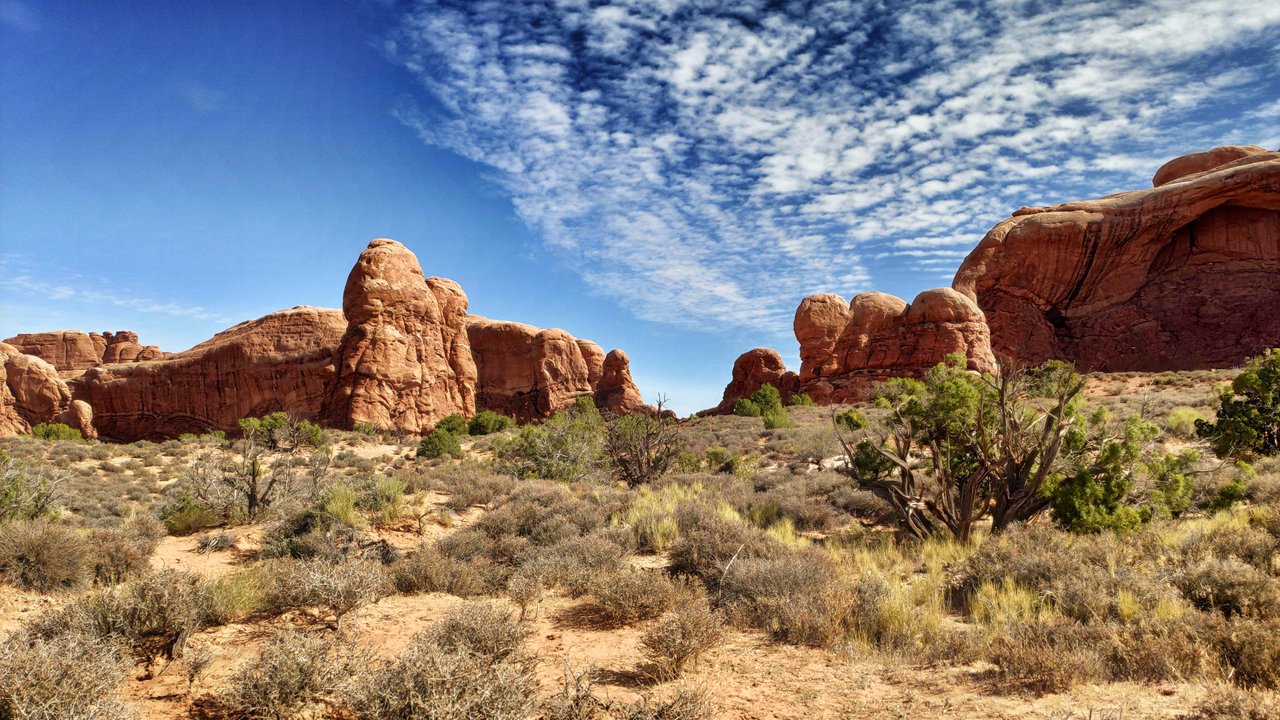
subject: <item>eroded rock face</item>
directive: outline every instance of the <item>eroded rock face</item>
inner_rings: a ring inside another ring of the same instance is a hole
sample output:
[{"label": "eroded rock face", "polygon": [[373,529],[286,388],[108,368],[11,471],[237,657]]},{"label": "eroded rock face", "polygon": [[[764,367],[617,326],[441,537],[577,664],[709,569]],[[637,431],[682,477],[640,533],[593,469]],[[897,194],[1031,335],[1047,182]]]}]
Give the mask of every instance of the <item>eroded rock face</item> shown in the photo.
[{"label": "eroded rock face", "polygon": [[0,392],[0,435],[28,431],[31,424],[55,420],[92,430],[94,424],[106,438],[117,440],[157,439],[212,430],[236,431],[239,419],[279,411],[344,429],[363,421],[380,428],[423,434],[452,412],[470,416],[478,409],[491,409],[528,420],[547,417],[585,395],[610,412],[648,411],[631,377],[627,356],[563,332],[468,316],[468,298],[456,281],[424,276],[416,256],[398,241],[377,238],[361,254],[346,283],[342,311],[301,306],[242,323],[183,353],[167,354],[139,343],[136,333],[42,333],[17,336],[25,345],[63,365],[70,379],[64,381],[52,365],[13,346],[1,345],[5,374]]},{"label": "eroded rock face", "polygon": [[158,347],[140,345],[137,333],[129,331],[90,333],[78,331],[57,331],[51,332],[21,334],[5,341],[23,353],[39,357],[52,365],[65,376],[73,376],[89,368],[106,363],[150,361],[163,358],[164,354]]},{"label": "eroded rock face", "polygon": [[23,353],[17,348],[6,343],[0,343],[0,434],[20,434],[29,432],[35,424],[53,422],[63,423],[80,430],[85,437],[96,437],[92,423],[92,413],[84,403],[73,404],[72,393],[54,366],[36,356]]},{"label": "eroded rock face", "polygon": [[720,414],[731,414],[737,401],[754,393],[767,383],[779,390],[785,403],[790,396],[799,391],[800,381],[796,373],[788,371],[779,353],[771,348],[755,348],[744,353],[735,360],[730,383],[726,387],[720,404],[714,408],[698,413],[703,415]]},{"label": "eroded rock face", "polygon": [[[819,404],[865,400],[874,384],[892,377],[921,377],[950,354],[966,356],[970,369],[989,373],[995,369],[988,330],[981,311],[973,301],[947,287],[922,292],[909,305],[900,298],[877,292],[860,293],[850,301],[844,314],[834,312],[834,296],[824,295],[806,299],[797,311],[794,322],[795,335],[800,342],[802,362],[800,390]],[[845,323],[836,334],[840,319]]]},{"label": "eroded rock face", "polygon": [[303,306],[277,312],[235,326],[190,349],[158,361],[104,365],[90,369],[70,383],[75,397],[91,406],[95,424],[103,436],[114,440],[161,439],[185,433],[201,433],[216,429],[235,430],[239,419],[283,410],[301,418],[316,419],[335,377],[334,356],[347,325],[341,311]]},{"label": "eroded rock face", "polygon": [[1234,366],[1280,340],[1280,207],[1280,153],[1247,148],[1221,148],[1180,158],[1161,168],[1154,180],[1159,187],[1043,208],[1024,208],[993,228],[961,265],[952,287],[977,301],[987,316],[995,354],[1034,364],[1053,358],[1070,360],[1086,371],[1162,371]]},{"label": "eroded rock face", "polygon": [[455,282],[436,279],[429,285],[414,254],[401,243],[388,239],[376,239],[362,252],[347,281],[343,297],[343,311],[348,324],[335,359],[337,377],[320,415],[327,424],[347,429],[357,422],[366,422],[380,428],[396,428],[417,434],[429,431],[436,421],[454,412],[474,413],[474,364],[468,359],[465,323],[467,299]]},{"label": "eroded rock face", "polygon": [[640,411],[646,407],[630,375],[628,358],[621,350],[614,350],[607,354],[595,343],[577,339],[560,329],[542,329],[520,323],[491,320],[473,315],[469,320],[468,332],[477,371],[476,409],[491,410],[524,420],[544,418],[572,405],[577,397],[590,396],[602,411],[621,413]]}]

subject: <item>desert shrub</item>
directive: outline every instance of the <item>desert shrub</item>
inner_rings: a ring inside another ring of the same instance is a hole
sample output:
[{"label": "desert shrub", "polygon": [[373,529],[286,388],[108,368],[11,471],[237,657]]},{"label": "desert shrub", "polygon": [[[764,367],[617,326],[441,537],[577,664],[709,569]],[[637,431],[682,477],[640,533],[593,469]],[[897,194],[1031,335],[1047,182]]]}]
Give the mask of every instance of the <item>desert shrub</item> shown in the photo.
[{"label": "desert shrub", "polygon": [[657,415],[638,413],[611,417],[606,420],[604,428],[604,446],[614,477],[633,487],[657,480],[669,471],[679,451],[679,443],[675,423],[661,415],[661,403]]},{"label": "desert shrub", "polygon": [[1223,457],[1240,453],[1270,455],[1280,452],[1280,348],[1268,350],[1259,356],[1248,360],[1243,371],[1234,378],[1229,386],[1220,391],[1216,420],[1212,422],[1202,419],[1195,422],[1198,435],[1211,441],[1216,453]]},{"label": "desert shrub", "polygon": [[149,558],[156,545],[156,539],[145,533],[139,533],[135,527],[126,526],[118,529],[102,529],[91,531],[88,537],[88,545],[91,550],[90,558],[93,576],[96,581],[105,584],[115,584],[144,573],[150,567]]},{"label": "desert shrub", "polygon": [[572,597],[580,597],[589,593],[598,586],[604,576],[619,567],[628,551],[626,546],[617,542],[618,538],[605,532],[597,532],[583,537],[568,537],[545,549],[524,566],[524,571],[537,577],[546,587],[558,587]]},{"label": "desert shrub", "polygon": [[360,668],[353,644],[336,638],[326,638],[319,634],[285,630],[275,634],[263,644],[259,657],[243,665],[230,680],[230,687],[218,697],[223,706],[237,716],[268,720],[297,717],[299,712],[343,686],[347,678]]},{"label": "desert shrub", "polygon": [[49,441],[83,441],[82,431],[60,423],[39,423],[32,428],[31,435],[38,439]]},{"label": "desert shrub", "polygon": [[385,567],[379,562],[356,558],[349,558],[336,562],[325,560],[280,560],[270,568],[271,582],[269,604],[278,611],[306,607],[325,607],[334,615],[336,625],[340,627],[343,618],[352,611],[383,598],[391,591],[391,580]]},{"label": "desert shrub", "polygon": [[57,611],[39,618],[31,625],[31,631],[41,637],[48,638],[70,634],[111,640],[131,647],[138,656],[148,661],[158,658],[173,658],[181,656],[190,635],[208,624],[209,606],[204,581],[194,573],[166,569],[153,571],[120,585],[99,589],[77,598]]},{"label": "desert shrub", "polygon": [[255,615],[268,607],[271,579],[266,565],[256,565],[247,568],[239,569],[208,581],[204,588],[204,601],[206,617],[211,624],[223,624],[240,621]]},{"label": "desert shrub", "polygon": [[59,513],[58,503],[62,493],[62,487],[67,481],[67,475],[37,463],[10,458],[6,455],[0,458],[0,525],[17,520],[56,519]]},{"label": "desert shrub", "polygon": [[1229,620],[1213,619],[1204,633],[1223,666],[1223,674],[1236,684],[1246,688],[1262,688],[1280,691],[1280,645],[1276,641],[1280,628],[1280,618],[1271,617],[1266,619],[1246,618],[1236,618]]},{"label": "desert shrub", "polygon": [[352,705],[361,720],[515,720],[525,718],[533,708],[538,687],[534,674],[535,661],[521,648],[528,630],[507,611],[488,603],[468,603],[454,609],[443,619],[414,637],[406,650],[386,669],[375,672],[354,689]]},{"label": "desert shrub", "polygon": [[355,488],[345,482],[338,482],[330,486],[325,490],[320,502],[320,507],[330,524],[345,525],[351,527],[359,527],[362,523],[362,519],[356,511],[357,495]]},{"label": "desert shrub", "polygon": [[352,431],[360,435],[367,437],[375,437],[379,436],[381,432],[377,426],[372,423],[364,421],[357,421],[353,423]]},{"label": "desert shrub", "polygon": [[396,590],[403,593],[417,593],[440,592],[462,597],[466,597],[484,594],[491,590],[486,573],[477,569],[477,563],[484,563],[484,560],[462,561],[443,554],[432,545],[424,543],[413,553],[393,564],[391,570]]},{"label": "desert shrub", "polygon": [[771,409],[762,412],[765,429],[769,430],[795,427],[795,423],[790,417],[784,408]]},{"label": "desert shrub", "polygon": [[814,407],[817,405],[808,394],[796,393],[789,398],[787,404],[791,406]]},{"label": "desert shrub", "polygon": [[258,445],[263,446],[273,451],[289,451],[304,446],[318,447],[323,444],[323,430],[316,424],[306,420],[297,419],[284,412],[276,412],[259,418],[248,417],[238,420],[238,426],[243,436]]},{"label": "desert shrub", "polygon": [[839,429],[847,431],[855,431],[864,429],[869,426],[869,422],[863,413],[854,407],[834,415],[835,423]]},{"label": "desert shrub", "polygon": [[1086,626],[1062,622],[1015,624],[991,641],[990,658],[1004,677],[1043,691],[1062,691],[1082,682],[1094,682],[1106,679],[1107,670],[1097,632]]},{"label": "desert shrub", "polygon": [[668,549],[679,536],[679,529],[675,516],[676,509],[681,503],[693,500],[702,492],[702,486],[696,483],[691,485],[673,482],[656,490],[650,487],[641,487],[633,497],[631,504],[624,512],[616,514],[612,519],[613,524],[630,528],[635,536],[639,549],[650,552],[662,552]]},{"label": "desert shrub", "polygon": [[169,534],[176,536],[183,536],[218,526],[224,522],[223,515],[213,508],[199,503],[190,496],[185,494],[179,496],[161,508],[160,516]]},{"label": "desert shrub", "polygon": [[456,512],[460,512],[476,505],[486,506],[510,494],[515,486],[513,478],[503,475],[497,475],[479,468],[467,468],[458,470],[456,475],[448,478],[443,489],[452,496],[445,503],[445,507]]},{"label": "desert shrub", "polygon": [[435,459],[446,456],[458,457],[462,456],[462,448],[457,436],[449,431],[437,428],[422,439],[417,447],[417,454],[418,458]]},{"label": "desert shrub", "polygon": [[580,672],[567,671],[559,691],[542,703],[540,716],[548,720],[701,720],[712,716],[711,707],[704,692],[686,689],[682,689],[664,700],[647,693],[632,703],[625,703],[597,695],[592,688],[599,671],[593,666],[588,666]]},{"label": "desert shrub", "polygon": [[1280,581],[1267,575],[1237,557],[1211,558],[1203,560],[1190,567],[1176,577],[1175,581],[1185,597],[1202,611],[1218,611],[1228,618],[1239,615],[1258,616],[1270,616],[1280,611]]},{"label": "desert shrub", "polygon": [[469,435],[481,436],[503,431],[515,425],[515,421],[512,417],[500,414],[491,410],[481,410],[472,418],[468,426]]},{"label": "desert shrub", "polygon": [[16,587],[45,593],[75,589],[85,583],[90,577],[91,566],[89,561],[90,549],[80,534],[70,528],[40,520],[9,523],[0,527],[0,580]]},{"label": "desert shrub", "polygon": [[768,528],[784,521],[791,521],[796,528],[803,530],[826,530],[835,522],[836,511],[827,503],[810,499],[804,495],[804,488],[802,484],[796,483],[790,485],[779,487],[764,493],[752,494],[745,507],[740,508],[746,516],[759,527]]},{"label": "desert shrub", "polygon": [[499,470],[519,478],[539,478],[572,481],[583,479],[601,468],[605,461],[603,445],[604,425],[600,415],[588,398],[580,398],[588,402],[576,404],[572,409],[557,413],[540,425],[524,425],[513,438],[501,438],[493,444]]},{"label": "desert shrub", "polygon": [[626,568],[601,576],[591,594],[604,619],[608,622],[619,625],[627,625],[656,617],[670,609],[679,599],[681,588],[664,574],[635,568]]},{"label": "desert shrub", "polygon": [[737,624],[761,628],[783,642],[829,648],[844,640],[853,629],[855,621],[853,597],[834,562],[820,550],[765,559],[738,559],[724,574],[720,589],[720,600],[729,618]]},{"label": "desert shrub", "polygon": [[[1132,468],[1139,462],[1143,445],[1159,436],[1159,427],[1136,416],[1125,419],[1122,436],[1112,440],[1104,440],[1095,461],[1088,466],[1077,469],[1074,474],[1046,482],[1044,494],[1051,499],[1054,519],[1062,526],[1077,532],[1125,531],[1134,529],[1145,520],[1141,510],[1127,502],[1133,477]],[[1068,434],[1068,442],[1087,443],[1085,433]],[[1095,416],[1090,425],[1100,427],[1106,422]]]},{"label": "desert shrub", "polygon": [[965,606],[981,585],[988,583],[998,586],[1007,581],[1050,600],[1054,609],[1072,619],[1088,624],[1121,616],[1121,590],[1130,593],[1133,601],[1146,610],[1176,600],[1176,591],[1143,569],[1138,559],[1148,552],[1154,557],[1159,551],[1148,544],[1151,538],[1145,534],[1132,535],[1122,539],[1112,534],[1079,536],[1041,525],[1017,526],[1000,536],[986,539],[974,553],[948,571],[954,601]]},{"label": "desert shrub", "polygon": [[734,415],[742,417],[759,417],[763,414],[759,405],[749,398],[739,398],[735,403],[733,410]]},{"label": "desert shrub", "polygon": [[724,519],[705,506],[692,505],[679,508],[676,518],[680,536],[670,550],[670,572],[690,576],[702,582],[710,591],[716,592],[730,562],[741,562],[745,559],[779,557],[783,552],[782,546],[759,529],[745,525],[738,521]]},{"label": "desert shrub", "polygon": [[517,573],[509,579],[507,586],[507,595],[520,609],[520,619],[524,620],[528,615],[530,610],[541,600],[543,593],[542,583],[531,574]]},{"label": "desert shrub", "polygon": [[468,421],[462,414],[454,413],[443,418],[436,423],[433,429],[447,432],[455,436],[459,436],[467,434],[468,430]]},{"label": "desert shrub", "polygon": [[1204,414],[1196,408],[1183,405],[1172,408],[1165,414],[1163,424],[1176,437],[1189,440],[1196,438],[1196,421],[1206,419]]},{"label": "desert shrub", "polygon": [[723,638],[723,623],[718,613],[711,609],[703,597],[689,596],[657,620],[646,630],[641,639],[641,651],[653,674],[660,679],[666,680],[676,678],[687,668],[720,643]]},{"label": "desert shrub", "polygon": [[1214,688],[1205,698],[1198,703],[1193,712],[1179,716],[1178,720],[1280,720],[1280,697],[1275,694],[1262,691],[1244,691],[1229,687]]},{"label": "desert shrub", "polygon": [[771,384],[765,383],[757,390],[751,394],[750,399],[760,410],[762,415],[769,412],[783,409],[782,397],[778,390]]},{"label": "desert shrub", "polygon": [[44,638],[14,632],[0,644],[0,717],[16,720],[125,720],[138,717],[136,709],[121,701],[121,686],[134,668],[132,659],[124,657],[113,643],[96,638],[67,635]]}]

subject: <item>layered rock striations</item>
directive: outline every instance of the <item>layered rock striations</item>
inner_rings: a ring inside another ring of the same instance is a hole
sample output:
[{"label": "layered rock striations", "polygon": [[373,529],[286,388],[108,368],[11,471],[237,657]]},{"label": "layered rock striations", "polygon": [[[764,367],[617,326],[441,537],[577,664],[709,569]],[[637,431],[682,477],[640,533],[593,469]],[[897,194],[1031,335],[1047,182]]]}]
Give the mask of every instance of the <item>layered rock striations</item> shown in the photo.
[{"label": "layered rock striations", "polygon": [[715,407],[701,412],[700,415],[731,414],[737,401],[753,394],[765,384],[769,384],[778,389],[785,403],[794,394],[799,391],[799,379],[795,372],[788,371],[782,358],[778,352],[769,348],[755,348],[744,353],[735,360],[732,370],[731,379],[724,391],[721,403]]},{"label": "layered rock striations", "polygon": [[627,355],[618,349],[606,354],[596,343],[577,339],[560,329],[542,329],[521,323],[491,320],[473,315],[468,322],[468,334],[477,373],[475,406],[524,419],[544,418],[573,404],[578,397],[592,397],[597,406],[606,412],[625,413],[647,409],[631,377]]},{"label": "layered rock striations", "polygon": [[52,365],[65,376],[75,375],[97,365],[125,362],[142,362],[162,359],[165,355],[156,345],[141,346],[137,333],[129,331],[88,333],[78,331],[57,331],[51,332],[21,334],[3,341],[21,352],[41,358]]},{"label": "layered rock striations", "polygon": [[85,437],[97,437],[92,421],[92,411],[86,403],[73,399],[72,392],[55,367],[39,357],[21,352],[17,347],[0,342],[0,435],[28,433],[37,424],[55,422],[65,424],[80,430]]},{"label": "layered rock striations", "polygon": [[842,309],[839,296],[821,295],[806,298],[798,308],[793,324],[801,354],[800,390],[820,404],[864,400],[873,385],[891,377],[919,377],[953,353],[967,358],[970,369],[987,373],[996,369],[987,326],[977,303],[947,287],[921,292],[909,305],[900,298],[877,292],[860,293]]},{"label": "layered rock striations", "polygon": [[201,433],[213,430],[234,431],[240,418],[284,411],[303,418],[317,418],[335,380],[334,357],[347,325],[341,311],[303,306],[276,312],[258,319],[241,323],[186,351],[152,362],[123,363],[93,367],[70,382],[76,397],[92,406],[95,425],[104,437],[124,441],[173,437],[183,433]]},{"label": "layered rock striations", "polygon": [[778,352],[761,347],[743,354],[734,364],[733,375],[720,404],[706,414],[731,413],[737,400],[750,395],[766,382],[777,387],[785,400],[795,393],[805,393],[820,405],[866,400],[875,384],[892,377],[921,377],[952,353],[967,358],[970,369],[987,373],[996,370],[989,335],[981,310],[973,301],[948,287],[921,292],[910,305],[898,297],[876,292],[861,293],[848,302],[836,294],[820,294],[803,299],[795,315],[793,329],[800,346],[801,368],[798,375],[787,370]]},{"label": "layered rock striations", "polygon": [[348,323],[335,356],[336,378],[320,412],[324,423],[349,429],[357,421],[419,434],[428,431],[438,420],[454,412],[473,415],[475,366],[465,347],[467,297],[455,283],[433,278],[429,284],[415,255],[402,244],[390,239],[376,239],[362,252],[347,281],[343,297],[343,312]]},{"label": "layered rock striations", "polygon": [[1073,361],[1080,369],[1106,371],[1154,371],[1230,367],[1280,341],[1280,213],[1280,152],[1233,146],[1185,156],[1169,162],[1154,175],[1153,188],[1042,208],[1024,208],[991,229],[961,265],[952,287],[976,301],[985,313],[996,354],[1032,364],[1055,358]]},{"label": "layered rock striations", "polygon": [[631,377],[626,353],[616,350],[606,354],[597,344],[557,331],[469,316],[467,296],[454,280],[424,276],[416,256],[401,243],[377,238],[362,252],[345,285],[342,310],[298,307],[239,324],[184,352],[169,355],[139,344],[136,333],[41,333],[16,336],[21,346],[1,345],[0,434],[22,433],[38,422],[62,421],[114,440],[156,439],[212,430],[236,431],[238,419],[280,411],[345,429],[359,422],[390,430],[425,434],[445,415],[490,409],[527,420],[546,417],[588,395],[604,410],[621,413],[647,410]]}]

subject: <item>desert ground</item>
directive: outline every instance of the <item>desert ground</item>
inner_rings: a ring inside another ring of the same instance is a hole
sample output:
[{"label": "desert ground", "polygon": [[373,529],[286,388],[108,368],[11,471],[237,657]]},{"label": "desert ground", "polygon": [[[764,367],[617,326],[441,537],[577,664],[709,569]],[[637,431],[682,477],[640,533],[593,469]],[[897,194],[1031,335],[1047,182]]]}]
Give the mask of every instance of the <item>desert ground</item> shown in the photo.
[{"label": "desert ground", "polygon": [[[12,519],[0,529],[0,665],[29,697],[46,697],[54,713],[13,717],[279,718],[506,717],[585,718],[1273,718],[1278,713],[1280,589],[1280,463],[1259,460],[1250,471],[1206,460],[1197,465],[1190,505],[1175,518],[1156,518],[1123,532],[1068,532],[1047,515],[997,536],[980,526],[971,540],[903,538],[884,502],[843,474],[833,415],[846,409],[794,406],[786,409],[792,427],[763,428],[761,417],[694,417],[672,425],[679,451],[669,471],[631,488],[593,455],[557,457],[562,479],[539,478],[508,461],[521,428],[461,437],[459,452],[422,458],[416,437],[323,430],[318,451],[264,453],[260,462],[296,469],[252,518],[218,487],[250,454],[239,442],[211,435],[131,444],[23,437],[0,438],[6,469],[56,486],[56,509],[38,519]],[[1092,374],[1084,392],[1086,404],[1149,419],[1163,430],[1155,444],[1174,453],[1201,446],[1191,421],[1214,416],[1215,388],[1234,372]]]}]

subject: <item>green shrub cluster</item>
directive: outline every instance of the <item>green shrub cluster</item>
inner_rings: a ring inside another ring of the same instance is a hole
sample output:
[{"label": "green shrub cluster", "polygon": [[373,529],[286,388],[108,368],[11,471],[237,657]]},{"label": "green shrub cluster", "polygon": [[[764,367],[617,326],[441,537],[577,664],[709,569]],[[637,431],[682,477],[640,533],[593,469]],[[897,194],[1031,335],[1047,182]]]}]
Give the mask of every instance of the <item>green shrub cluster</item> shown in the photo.
[{"label": "green shrub cluster", "polygon": [[61,423],[39,423],[32,428],[32,436],[38,439],[49,441],[83,441],[83,436],[81,431]]}]

